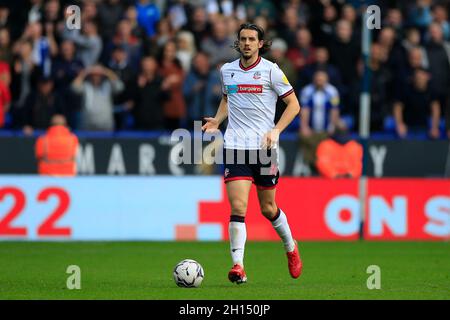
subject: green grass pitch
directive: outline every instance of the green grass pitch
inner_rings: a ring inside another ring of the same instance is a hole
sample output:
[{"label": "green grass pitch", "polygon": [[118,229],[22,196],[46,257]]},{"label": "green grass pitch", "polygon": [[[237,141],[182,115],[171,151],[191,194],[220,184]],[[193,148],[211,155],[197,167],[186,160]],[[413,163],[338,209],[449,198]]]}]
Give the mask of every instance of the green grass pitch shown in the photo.
[{"label": "green grass pitch", "polygon": [[[231,284],[226,276],[231,264],[228,242],[13,242],[0,242],[0,299],[222,299],[226,300],[249,299],[450,299],[450,242],[302,242],[300,248],[304,264],[302,276],[298,280],[290,279],[287,268],[287,260],[281,243],[271,242],[248,242],[246,248],[245,265],[249,283],[241,285]],[[185,258],[196,259],[205,269],[205,278],[200,288],[178,288],[171,277],[174,264]],[[81,290],[68,290],[65,283],[70,275],[65,272],[69,265],[78,265],[81,269]],[[369,290],[366,285],[369,275],[366,271],[369,265],[378,265],[381,269],[381,289]]]}]

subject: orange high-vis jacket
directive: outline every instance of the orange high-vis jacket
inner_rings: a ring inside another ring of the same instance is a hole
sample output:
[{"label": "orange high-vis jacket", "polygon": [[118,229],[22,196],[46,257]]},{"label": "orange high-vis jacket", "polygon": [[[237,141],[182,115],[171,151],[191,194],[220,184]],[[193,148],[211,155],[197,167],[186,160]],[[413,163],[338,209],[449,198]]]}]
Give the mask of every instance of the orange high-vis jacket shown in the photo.
[{"label": "orange high-vis jacket", "polygon": [[57,125],[49,128],[45,134],[38,138],[35,148],[35,154],[38,161],[38,171],[41,175],[64,176],[72,176],[76,175],[76,153],[79,145],[78,138],[73,134],[65,126]]},{"label": "orange high-vis jacket", "polygon": [[361,176],[362,172],[363,148],[357,141],[350,141],[343,145],[338,143],[332,139],[326,139],[320,143],[317,149],[317,158],[316,165],[319,172],[322,176],[330,178],[335,178],[339,176],[343,176],[348,175],[352,177],[357,177]]}]

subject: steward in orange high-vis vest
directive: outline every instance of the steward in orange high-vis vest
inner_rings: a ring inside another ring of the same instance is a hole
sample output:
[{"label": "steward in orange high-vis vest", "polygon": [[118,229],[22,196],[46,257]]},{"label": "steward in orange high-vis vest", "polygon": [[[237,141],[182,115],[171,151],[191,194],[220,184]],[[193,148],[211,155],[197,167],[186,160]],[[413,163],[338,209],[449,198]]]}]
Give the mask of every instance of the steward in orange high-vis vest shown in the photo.
[{"label": "steward in orange high-vis vest", "polygon": [[73,134],[70,131],[66,125],[66,121],[63,115],[56,115],[52,117],[51,125],[45,134],[38,138],[35,148],[35,153],[38,164],[38,171],[40,175],[63,176],[72,176],[76,175],[76,155],[79,143],[77,137]]}]

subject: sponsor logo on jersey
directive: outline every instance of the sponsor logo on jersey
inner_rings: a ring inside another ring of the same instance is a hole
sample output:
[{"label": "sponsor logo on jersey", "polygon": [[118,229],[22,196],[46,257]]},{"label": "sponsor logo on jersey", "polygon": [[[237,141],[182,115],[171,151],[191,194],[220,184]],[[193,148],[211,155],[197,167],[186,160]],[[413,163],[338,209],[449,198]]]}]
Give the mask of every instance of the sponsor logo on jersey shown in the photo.
[{"label": "sponsor logo on jersey", "polygon": [[283,73],[282,81],[286,84],[289,84],[289,82],[285,74]]},{"label": "sponsor logo on jersey", "polygon": [[256,71],[253,76],[254,79],[260,79],[261,77],[261,73],[258,71]]},{"label": "sponsor logo on jersey", "polygon": [[243,93],[262,93],[263,91],[262,85],[246,84],[240,84],[238,85],[226,85],[226,90],[228,94]]}]

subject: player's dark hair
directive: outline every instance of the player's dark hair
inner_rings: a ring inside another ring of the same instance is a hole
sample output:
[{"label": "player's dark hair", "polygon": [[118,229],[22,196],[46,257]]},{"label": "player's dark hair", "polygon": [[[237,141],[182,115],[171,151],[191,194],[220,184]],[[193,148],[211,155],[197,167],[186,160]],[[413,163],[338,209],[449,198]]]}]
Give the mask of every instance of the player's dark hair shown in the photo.
[{"label": "player's dark hair", "polygon": [[259,50],[259,55],[261,55],[269,51],[272,43],[272,42],[273,41],[264,39],[265,35],[264,29],[259,26],[255,24],[249,23],[244,23],[246,24],[241,24],[241,25],[237,33],[237,39],[234,43],[233,48],[240,53],[241,53],[240,49],[239,48],[239,40],[241,31],[245,29],[248,30],[253,30],[257,32],[258,36],[258,41],[263,40],[263,45]]}]

